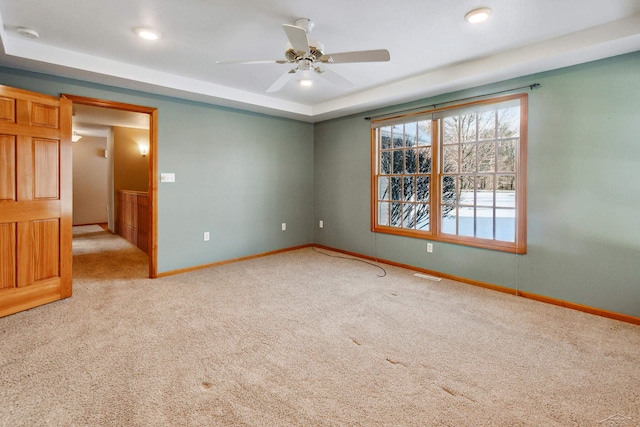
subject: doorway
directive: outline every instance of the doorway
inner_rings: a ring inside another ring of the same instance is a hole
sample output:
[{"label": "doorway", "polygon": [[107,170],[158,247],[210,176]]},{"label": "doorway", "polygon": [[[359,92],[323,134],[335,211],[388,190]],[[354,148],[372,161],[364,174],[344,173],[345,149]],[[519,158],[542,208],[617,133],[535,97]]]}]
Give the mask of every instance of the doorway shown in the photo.
[{"label": "doorway", "polygon": [[[145,212],[143,220],[148,226],[148,233],[139,234],[135,237],[139,240],[137,247],[146,247],[149,261],[149,278],[157,278],[157,186],[156,182],[157,174],[157,108],[142,106],[67,94],[63,94],[62,97],[70,100],[75,108],[84,108],[97,107],[115,117],[119,113],[133,113],[137,116],[147,120],[148,126],[148,146],[144,147],[144,143],[140,143],[138,156],[148,157],[148,170],[146,179],[148,183],[147,192],[148,208]],[[115,221],[118,202],[116,193],[112,187],[108,192],[107,215],[107,225],[110,231],[115,231],[118,227]],[[105,128],[101,131],[107,136],[107,144],[109,144],[109,138],[113,136],[114,131],[108,135],[106,130],[108,126],[99,124],[93,128],[99,133],[102,125]],[[107,147],[104,155],[115,152]],[[136,179],[140,181],[140,176]]]}]

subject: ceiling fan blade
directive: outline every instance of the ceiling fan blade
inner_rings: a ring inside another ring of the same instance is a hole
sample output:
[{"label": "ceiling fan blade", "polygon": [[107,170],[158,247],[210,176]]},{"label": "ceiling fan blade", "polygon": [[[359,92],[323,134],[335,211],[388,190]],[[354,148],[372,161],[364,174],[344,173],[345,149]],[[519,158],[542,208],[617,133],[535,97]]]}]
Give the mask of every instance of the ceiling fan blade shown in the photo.
[{"label": "ceiling fan blade", "polygon": [[284,74],[273,83],[267,90],[268,93],[276,92],[280,90],[287,83],[293,78],[297,70],[297,68],[295,68]]},{"label": "ceiling fan blade", "polygon": [[284,64],[288,63],[291,61],[283,60],[256,60],[244,61],[238,60],[240,61],[216,61],[216,64],[273,64],[271,63]]},{"label": "ceiling fan blade", "polygon": [[367,62],[385,62],[390,60],[390,55],[388,50],[384,49],[360,51],[326,54],[319,58],[319,61],[325,63],[344,63]]},{"label": "ceiling fan blade", "polygon": [[307,33],[304,28],[293,25],[283,24],[283,28],[294,50],[306,55],[309,51],[309,47]]},{"label": "ceiling fan blade", "polygon": [[350,87],[355,85],[355,83],[336,72],[320,66],[315,66],[314,69],[319,75],[335,85],[340,86],[345,88]]}]

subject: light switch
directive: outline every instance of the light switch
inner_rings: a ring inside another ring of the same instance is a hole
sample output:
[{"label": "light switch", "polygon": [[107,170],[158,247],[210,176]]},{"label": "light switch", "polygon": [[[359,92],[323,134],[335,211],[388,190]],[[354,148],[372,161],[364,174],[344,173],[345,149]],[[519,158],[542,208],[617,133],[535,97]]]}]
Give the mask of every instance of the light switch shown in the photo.
[{"label": "light switch", "polygon": [[160,181],[163,182],[175,182],[175,173],[161,173],[160,177]]}]

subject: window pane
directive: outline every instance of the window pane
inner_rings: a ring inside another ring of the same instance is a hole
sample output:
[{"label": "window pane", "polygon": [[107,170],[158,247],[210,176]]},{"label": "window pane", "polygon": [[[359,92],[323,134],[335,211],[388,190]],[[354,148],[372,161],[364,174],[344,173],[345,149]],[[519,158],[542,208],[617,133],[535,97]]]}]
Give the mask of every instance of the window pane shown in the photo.
[{"label": "window pane", "polygon": [[445,210],[443,206],[441,222],[441,232],[448,234],[457,234],[457,217],[456,208],[453,207],[449,207]]},{"label": "window pane", "polygon": [[404,173],[404,157],[402,149],[397,151],[393,151],[393,173],[396,174],[400,174]]},{"label": "window pane", "polygon": [[494,227],[493,208],[476,208],[476,233],[475,237],[489,239],[493,239],[493,225]]},{"label": "window pane", "polygon": [[498,176],[498,190],[504,190],[508,191],[515,190],[515,176],[513,175],[502,175]]},{"label": "window pane", "polygon": [[470,237],[474,236],[475,221],[474,214],[474,207],[460,207],[458,210],[458,235],[463,236]]},{"label": "window pane", "polygon": [[401,125],[397,125],[393,126],[393,148],[402,148],[404,145],[403,135],[404,133],[404,126],[402,123]]},{"label": "window pane", "polygon": [[512,108],[498,109],[498,138],[503,138],[518,137],[520,133],[520,107],[510,107]]},{"label": "window pane", "polygon": [[417,136],[417,123],[409,123],[405,124],[405,142],[407,147],[413,147],[416,145],[417,141],[416,142]]},{"label": "window pane", "polygon": [[415,206],[410,203],[406,203],[408,204],[404,204],[404,210],[403,227],[406,228],[415,228]]},{"label": "window pane", "polygon": [[378,199],[381,200],[389,200],[390,196],[389,179],[388,177],[379,177],[378,180]]},{"label": "window pane", "polygon": [[495,239],[500,241],[511,242],[515,242],[515,209],[496,209],[496,235]]},{"label": "window pane", "polygon": [[498,172],[515,172],[515,168],[517,151],[517,145],[519,141],[516,138],[511,140],[499,141],[498,144]]},{"label": "window pane", "polygon": [[418,176],[417,179],[417,201],[422,202],[429,202],[429,190],[430,178],[427,176]]},{"label": "window pane", "polygon": [[384,202],[380,202],[379,204],[378,202],[378,224],[381,225],[388,226],[389,224],[389,203]]},{"label": "window pane", "polygon": [[461,172],[476,172],[476,144],[461,144]]},{"label": "window pane", "polygon": [[494,177],[486,175],[476,176],[476,202],[477,206],[494,207]]},{"label": "window pane", "polygon": [[397,201],[401,200],[402,191],[401,182],[401,178],[397,177],[392,177],[391,180],[391,200],[393,200]]},{"label": "window pane", "polygon": [[416,172],[416,150],[414,149],[410,149],[405,151],[405,157],[406,173],[411,174],[417,173]]},{"label": "window pane", "polygon": [[492,140],[496,138],[496,118],[495,111],[491,111],[478,114],[478,140]]},{"label": "window pane", "polygon": [[432,120],[427,120],[429,121],[424,121],[418,122],[418,146],[428,145],[432,145]]},{"label": "window pane", "polygon": [[458,117],[445,117],[442,121],[443,131],[442,129],[443,139],[443,143],[448,144],[459,143],[458,130],[459,130],[458,123]]},{"label": "window pane", "polygon": [[382,152],[380,156],[380,173],[383,174],[390,174],[391,172],[391,152]]},{"label": "window pane", "polygon": [[497,177],[498,183],[496,194],[496,207],[504,207],[515,208],[516,204],[515,180],[515,176],[501,176]]},{"label": "window pane", "polygon": [[395,227],[401,227],[402,221],[402,205],[399,203],[391,203],[391,205],[390,226]]},{"label": "window pane", "polygon": [[429,230],[430,220],[429,205],[425,204],[416,204],[416,218],[417,224],[416,228],[420,230]]},{"label": "window pane", "polygon": [[391,128],[389,127],[384,127],[379,129],[380,135],[380,143],[381,149],[388,149],[390,148],[391,138]]},{"label": "window pane", "polygon": [[476,114],[467,114],[459,117],[458,123],[460,127],[460,138],[461,142],[467,142],[476,141]]},{"label": "window pane", "polygon": [[474,205],[475,195],[475,181],[474,177],[470,176],[460,176],[459,179],[459,198],[458,204],[463,205]]},{"label": "window pane", "polygon": [[450,146],[444,146],[443,163],[443,172],[448,173],[458,173],[458,155],[459,145],[454,145]]},{"label": "window pane", "polygon": [[441,198],[442,200],[442,204],[446,204],[453,205],[457,203],[457,190],[456,181],[454,177],[450,176],[444,176],[442,179],[442,194]]},{"label": "window pane", "polygon": [[491,142],[483,142],[477,144],[478,168],[478,172],[494,172],[496,160],[495,144],[492,140]]},{"label": "window pane", "polygon": [[403,189],[404,199],[406,201],[415,201],[415,179],[412,177],[404,177]]},{"label": "window pane", "polygon": [[515,191],[498,191],[496,194],[496,207],[502,207],[515,208]]},{"label": "window pane", "polygon": [[419,173],[431,173],[432,157],[431,147],[426,147],[418,149]]}]

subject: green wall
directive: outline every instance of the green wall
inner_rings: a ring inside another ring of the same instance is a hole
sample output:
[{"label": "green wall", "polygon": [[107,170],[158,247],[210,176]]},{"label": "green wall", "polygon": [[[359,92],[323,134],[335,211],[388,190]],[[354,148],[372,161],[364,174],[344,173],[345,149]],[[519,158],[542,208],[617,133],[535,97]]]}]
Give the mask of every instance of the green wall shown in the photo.
[{"label": "green wall", "polygon": [[[163,270],[172,270],[188,265],[198,265],[312,243],[313,198],[313,128],[311,124],[235,111],[228,111],[186,102],[172,101],[171,109],[160,103],[159,120],[159,172],[176,172],[176,184],[160,183],[158,200],[159,234],[159,267]],[[211,242],[203,242],[203,231],[211,231]],[[287,223],[287,231],[281,231],[282,222]]]},{"label": "green wall", "polygon": [[[111,87],[0,67],[0,84],[57,96],[65,93],[158,108],[158,171],[176,173],[176,183],[158,183],[158,269],[159,273],[311,243],[313,236],[313,125],[305,123]],[[203,231],[211,232],[211,241],[203,242]],[[287,222],[287,231],[281,231],[281,222]]]},{"label": "green wall", "polygon": [[[317,123],[314,130],[315,242],[321,244],[458,276],[634,316],[640,316],[640,101],[640,52],[513,80],[354,116]],[[434,254],[427,254],[425,240],[370,233],[370,172],[369,123],[364,117],[414,106],[425,105],[508,89],[540,82],[541,88],[529,92],[528,204],[528,254],[520,255],[434,242]],[[324,229],[317,228],[317,220],[324,220]]]},{"label": "green wall", "polygon": [[[640,317],[640,101],[640,52],[468,90],[312,125],[305,123],[106,86],[4,68],[0,68],[0,83],[53,95],[65,93],[155,107],[159,109],[158,171],[176,173],[176,184],[158,183],[158,272],[170,271],[314,242],[337,248],[585,305]],[[433,254],[427,254],[425,240],[370,233],[370,180],[369,123],[364,117],[374,114],[498,91],[540,82],[541,88],[529,92],[528,254],[520,255],[435,242]],[[203,231],[211,232],[211,242],[202,240]],[[280,223],[287,222],[287,232],[280,231]],[[318,229],[318,220],[324,220],[324,229]]]}]

